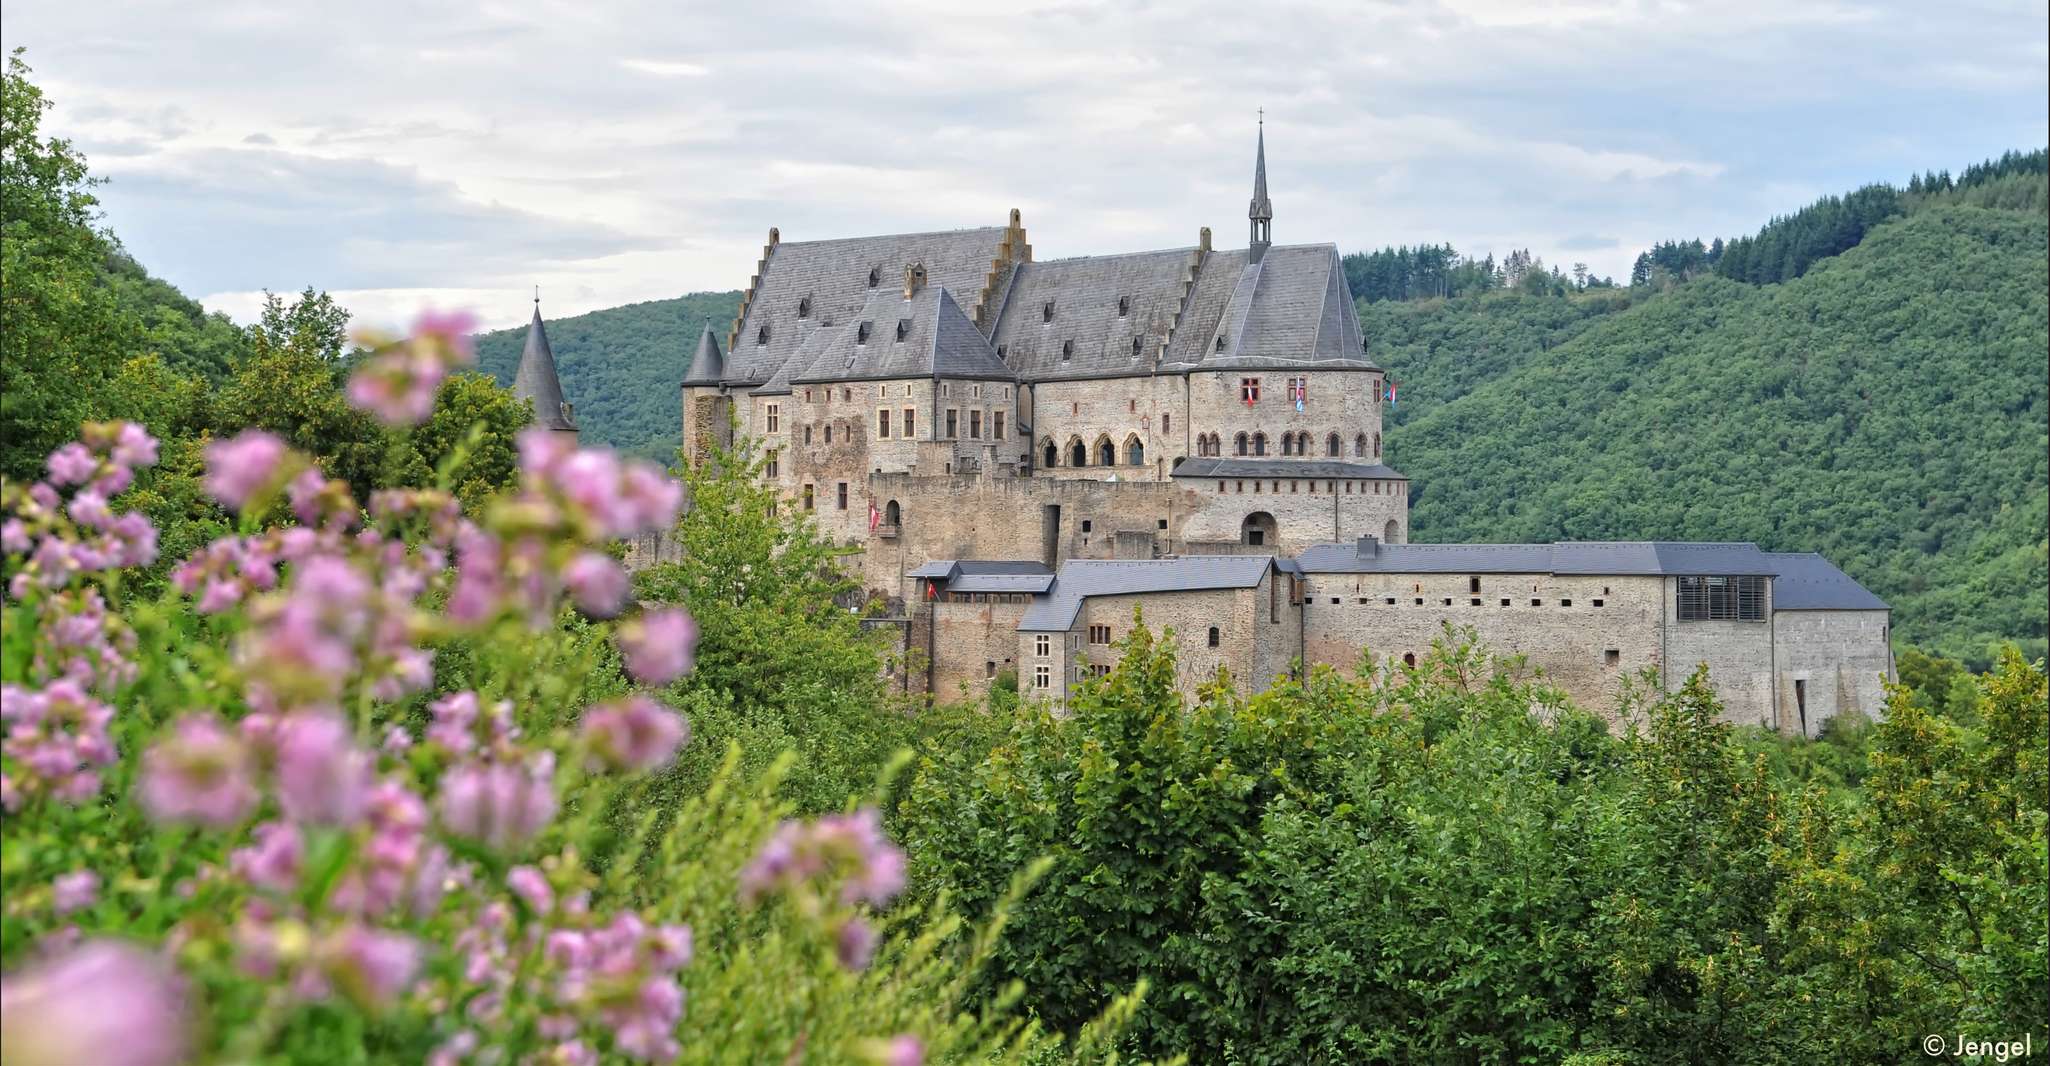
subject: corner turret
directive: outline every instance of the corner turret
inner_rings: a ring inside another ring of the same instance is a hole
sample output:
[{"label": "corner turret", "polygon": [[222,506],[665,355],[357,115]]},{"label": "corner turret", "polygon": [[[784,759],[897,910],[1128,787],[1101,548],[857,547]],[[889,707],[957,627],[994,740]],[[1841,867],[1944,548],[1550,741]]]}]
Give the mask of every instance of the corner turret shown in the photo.
[{"label": "corner turret", "polygon": [[567,434],[574,443],[578,432],[570,404],[564,399],[552,350],[545,331],[536,296],[533,316],[513,384],[514,396],[532,402],[536,426],[557,433]]}]

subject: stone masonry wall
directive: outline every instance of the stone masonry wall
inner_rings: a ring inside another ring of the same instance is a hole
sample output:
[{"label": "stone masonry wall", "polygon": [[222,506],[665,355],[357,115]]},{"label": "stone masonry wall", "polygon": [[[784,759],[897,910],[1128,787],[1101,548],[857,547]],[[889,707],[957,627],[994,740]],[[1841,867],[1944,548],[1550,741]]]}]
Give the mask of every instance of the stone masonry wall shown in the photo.
[{"label": "stone masonry wall", "polygon": [[[1782,732],[1804,731],[1813,738],[1830,718],[1850,712],[1877,720],[1885,702],[1884,681],[1895,676],[1890,644],[1890,613],[1882,610],[1860,611],[1776,611],[1772,617],[1776,685],[1778,689],[1778,725]],[[1800,714],[1805,700],[1805,722]]]},{"label": "stone masonry wall", "polygon": [[1707,664],[1710,683],[1724,704],[1723,720],[1738,724],[1772,726],[1776,719],[1773,688],[1773,667],[1775,655],[1770,585],[1767,581],[1766,621],[1677,621],[1676,578],[1667,578],[1665,602],[1667,674],[1666,685],[1669,690],[1679,688],[1698,665]]},{"label": "stone masonry wall", "polygon": [[986,695],[995,672],[1019,669],[1021,648],[1017,626],[1030,606],[1029,597],[1021,597],[1015,602],[990,602],[928,601],[931,611],[933,696],[939,701],[978,700]]}]

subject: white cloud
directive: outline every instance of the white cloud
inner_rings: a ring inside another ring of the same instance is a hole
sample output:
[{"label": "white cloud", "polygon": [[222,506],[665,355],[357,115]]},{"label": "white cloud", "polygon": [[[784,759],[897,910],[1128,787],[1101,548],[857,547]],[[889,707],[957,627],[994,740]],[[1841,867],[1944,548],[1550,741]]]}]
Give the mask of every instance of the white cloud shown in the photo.
[{"label": "white cloud", "polygon": [[629,58],[618,60],[619,64],[622,68],[659,77],[702,77],[710,74],[710,69],[701,64],[679,61]]}]

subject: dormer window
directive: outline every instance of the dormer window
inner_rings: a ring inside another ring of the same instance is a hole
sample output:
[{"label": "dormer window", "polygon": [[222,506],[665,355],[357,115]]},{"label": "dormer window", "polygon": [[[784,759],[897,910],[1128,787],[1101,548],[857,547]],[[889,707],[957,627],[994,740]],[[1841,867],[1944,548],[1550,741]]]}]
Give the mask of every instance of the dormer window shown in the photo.
[{"label": "dormer window", "polygon": [[895,338],[897,342],[901,343],[906,340],[910,331],[911,323],[909,319],[900,319],[897,324]]},{"label": "dormer window", "polygon": [[809,318],[812,308],[811,297],[807,296],[800,299],[797,309],[797,315],[800,319]]},{"label": "dormer window", "polygon": [[770,335],[769,326],[765,323],[759,327],[756,342],[758,346],[765,345],[768,343]]},{"label": "dormer window", "polygon": [[1067,362],[1072,358],[1073,350],[1073,340],[1063,341],[1061,358],[1063,362]]},{"label": "dormer window", "polygon": [[1137,357],[1142,354],[1143,338],[1140,336],[1134,336],[1131,345],[1133,357]]},{"label": "dormer window", "polygon": [[873,289],[878,286],[880,278],[880,272],[879,267],[872,267],[867,279],[867,287]]},{"label": "dormer window", "polygon": [[1049,323],[1054,319],[1055,303],[1051,299],[1044,302],[1042,309],[1042,322]]},{"label": "dormer window", "polygon": [[1218,335],[1215,339],[1214,351],[1221,353],[1225,350],[1225,339],[1222,335]]},{"label": "dormer window", "polygon": [[1005,360],[1007,353],[1007,345],[998,345],[996,349],[996,354],[1000,360]]},{"label": "dormer window", "polygon": [[1128,316],[1130,302],[1128,297],[1120,296],[1117,303],[1117,313],[1120,318]]},{"label": "dormer window", "polygon": [[857,328],[857,345],[863,345],[867,344],[871,333],[872,323],[868,321],[862,321]]}]

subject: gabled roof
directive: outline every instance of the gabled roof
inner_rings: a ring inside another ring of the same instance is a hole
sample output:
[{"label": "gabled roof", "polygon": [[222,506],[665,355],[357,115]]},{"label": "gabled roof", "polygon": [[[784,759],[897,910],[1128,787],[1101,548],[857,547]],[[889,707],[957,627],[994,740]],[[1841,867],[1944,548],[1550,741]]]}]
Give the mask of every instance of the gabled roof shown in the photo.
[{"label": "gabled roof", "polygon": [[907,576],[939,582],[949,591],[970,592],[1012,592],[1035,593],[1044,592],[1054,581],[1054,572],[1041,562],[1022,560],[938,560],[928,562],[909,572]]},{"label": "gabled roof", "polygon": [[1213,286],[1212,292],[1191,295],[1192,310],[1216,307],[1215,319],[1185,317],[1170,355],[1171,362],[1199,370],[1271,367],[1372,366],[1364,352],[1363,335],[1335,244],[1278,246],[1268,249],[1259,262],[1244,261],[1236,272],[1206,265],[1198,287]]},{"label": "gabled roof", "polygon": [[532,401],[537,426],[554,430],[576,430],[566,408],[552,352],[538,307],[537,300],[522,354],[513,382],[515,397]]},{"label": "gabled roof", "polygon": [[711,322],[707,319],[685,374],[683,384],[688,385],[715,385],[722,381],[726,373],[726,362],[720,350]]},{"label": "gabled roof", "polygon": [[927,287],[905,300],[900,286],[872,294],[852,317],[829,331],[822,329],[755,392],[765,395],[787,393],[793,384],[921,378],[1013,381],[1016,376],[997,356],[947,289]]},{"label": "gabled roof", "polygon": [[1749,543],[1645,542],[1557,542],[1550,544],[1378,544],[1372,555],[1362,555],[1357,544],[1316,545],[1297,556],[1302,570],[1311,573],[1499,573],[1628,576],[1650,575],[1771,576],[1776,570],[1764,553]]},{"label": "gabled roof", "polygon": [[[1004,360],[1027,380],[1150,374],[1180,306],[1185,276],[1196,247],[1023,263],[1015,270],[991,343],[1004,347]],[[1135,337],[1140,343],[1137,355],[1132,349]]]},{"label": "gabled roof", "polygon": [[[874,295],[901,291],[907,266],[923,264],[928,286],[949,288],[962,293],[979,293],[1009,231],[1004,226],[971,229],[809,241],[779,241],[770,252],[727,356],[728,380],[751,384],[766,383],[819,332],[837,330],[855,316]],[[763,326],[769,328],[766,343],[756,343]],[[871,271],[876,272],[876,286],[867,284]]]},{"label": "gabled roof", "polygon": [[1191,591],[1255,587],[1275,562],[1273,556],[1194,556],[1168,560],[1071,561],[1062,565],[1048,593],[1037,598],[1018,625],[1019,631],[1065,631],[1072,628],[1084,599],[1094,596]]},{"label": "gabled roof", "polygon": [[1773,584],[1772,605],[1775,610],[1889,610],[1889,605],[1817,553],[1766,553],[1766,557],[1775,568],[1776,577]]},{"label": "gabled roof", "polygon": [[1185,459],[1172,470],[1170,477],[1207,478],[1286,478],[1407,480],[1406,476],[1383,464],[1339,459],[1315,459],[1214,457],[1193,457]]}]

